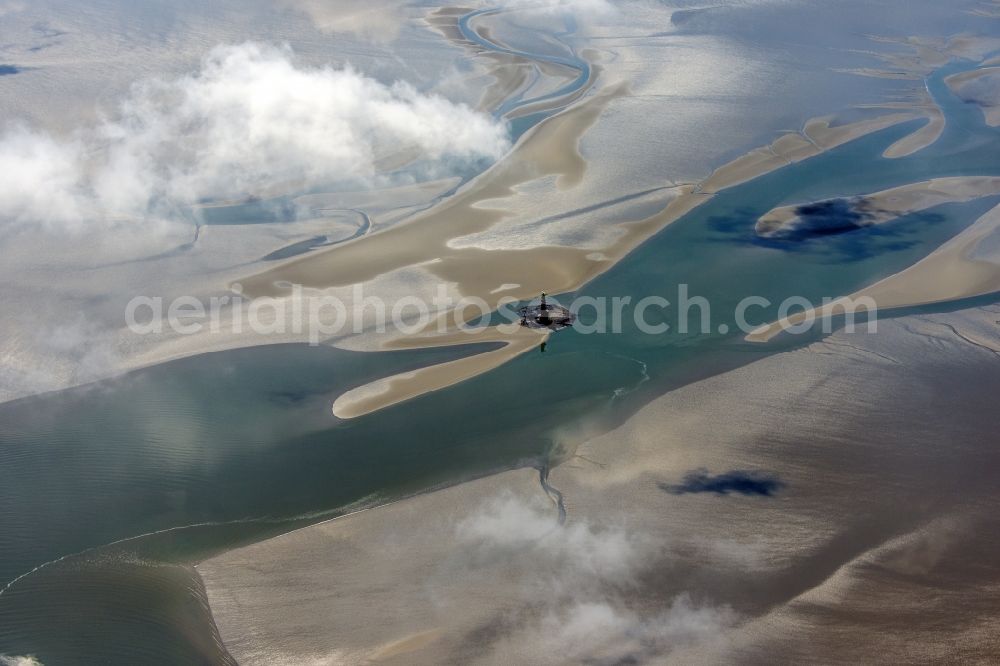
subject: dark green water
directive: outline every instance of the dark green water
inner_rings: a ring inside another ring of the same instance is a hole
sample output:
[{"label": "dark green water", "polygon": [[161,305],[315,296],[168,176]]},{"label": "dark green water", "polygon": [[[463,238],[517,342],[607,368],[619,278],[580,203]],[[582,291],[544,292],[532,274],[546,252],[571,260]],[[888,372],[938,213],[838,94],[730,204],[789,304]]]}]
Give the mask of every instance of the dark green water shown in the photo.
[{"label": "dark green water", "polygon": [[[611,428],[662,391],[808,341],[807,335],[763,347],[743,343],[731,313],[744,295],[762,295],[775,302],[794,294],[814,300],[846,293],[915,262],[997,203],[996,198],[939,207],[874,228],[789,244],[759,242],[752,233],[755,219],[778,204],[873,191],[931,177],[970,174],[1000,175],[996,132],[985,127],[978,111],[950,97],[940,79],[957,65],[935,75],[930,87],[947,112],[948,128],[938,144],[905,160],[882,160],[880,151],[916,125],[890,129],[727,191],[652,238],[612,270],[582,289],[579,295],[676,298],[678,282],[711,302],[713,333],[644,335],[627,316],[621,334],[585,335],[569,330],[553,337],[545,354],[527,354],[488,374],[359,419],[341,422],[330,415],[330,403],[340,392],[374,378],[470,352],[466,349],[364,354],[300,345],[272,346],[210,354],[153,367],[112,381],[0,405],[0,581],[16,581],[0,592],[0,654],[35,654],[45,663],[221,663],[228,658],[215,640],[201,585],[189,565],[215,552],[332,516],[354,505],[375,503],[514,466],[544,466],[576,423]],[[774,317],[774,308],[752,312],[760,323]]]}]

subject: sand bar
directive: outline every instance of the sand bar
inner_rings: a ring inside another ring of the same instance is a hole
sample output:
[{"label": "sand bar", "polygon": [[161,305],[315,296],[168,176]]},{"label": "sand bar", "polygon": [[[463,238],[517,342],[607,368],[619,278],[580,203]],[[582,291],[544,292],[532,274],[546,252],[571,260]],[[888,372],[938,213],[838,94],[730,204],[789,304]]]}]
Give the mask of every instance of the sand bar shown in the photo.
[{"label": "sand bar", "polygon": [[1000,291],[1000,258],[995,247],[987,246],[987,240],[995,241],[1000,225],[1000,205],[980,218],[972,225],[913,266],[840,299],[835,300],[824,306],[801,312],[756,329],[744,338],[751,342],[766,342],[790,327],[794,327],[810,318],[819,318],[840,314],[855,301],[862,298],[872,298],[880,310],[945,302],[988,294]]},{"label": "sand bar", "polygon": [[1000,100],[995,92],[990,95],[983,92],[988,91],[996,91],[1000,85],[1000,67],[992,66],[951,75],[946,78],[945,82],[956,95],[967,102],[977,104],[980,108],[988,125],[992,127],[1000,126]]},{"label": "sand bar", "polygon": [[922,126],[915,131],[892,144],[883,153],[883,157],[894,159],[909,156],[935,143],[940,137],[944,130],[946,122],[943,112],[929,93],[925,91],[921,96],[921,100],[909,106],[915,111],[927,118],[927,123]]},{"label": "sand bar", "polygon": [[[963,202],[1000,193],[1000,177],[947,177],[918,182],[844,200],[851,211],[859,216],[859,226],[885,223],[900,216],[950,202]],[[779,235],[794,228],[802,222],[800,214],[804,204],[794,204],[773,209],[759,218],[755,226],[755,233],[764,237]],[[807,204],[814,208],[822,208],[823,204],[842,201],[838,199],[830,199]]]},{"label": "sand bar", "polygon": [[[415,371],[390,376],[345,392],[334,401],[331,412],[339,418],[348,419],[367,414],[428,392],[450,386],[493,369],[515,357],[539,346],[548,336],[537,331],[518,327],[514,332],[504,333],[497,327],[491,327],[482,333],[472,334],[457,332],[434,339],[427,337],[417,339],[409,338],[409,346],[430,346],[434,344],[442,346],[489,342],[503,342],[504,346],[497,350],[482,353],[466,358],[425,367]],[[408,345],[396,343],[395,347],[403,347]]]},{"label": "sand bar", "polygon": [[754,150],[716,169],[700,186],[700,191],[711,193],[746,182],[782,167],[798,162],[866,135],[920,117],[912,113],[893,113],[866,120],[840,125],[831,126],[832,116],[809,119],[800,133],[787,133],[769,145]]}]

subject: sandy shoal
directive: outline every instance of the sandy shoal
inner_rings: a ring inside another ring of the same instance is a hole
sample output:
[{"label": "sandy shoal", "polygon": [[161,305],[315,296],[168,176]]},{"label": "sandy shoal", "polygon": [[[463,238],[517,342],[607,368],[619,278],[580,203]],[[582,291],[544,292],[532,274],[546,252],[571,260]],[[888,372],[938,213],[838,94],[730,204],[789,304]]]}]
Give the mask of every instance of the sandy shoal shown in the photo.
[{"label": "sandy shoal", "polygon": [[425,367],[415,371],[389,376],[347,391],[339,396],[332,405],[332,413],[340,419],[355,418],[426,393],[431,386],[436,390],[450,386],[493,369],[519,355],[536,348],[547,338],[547,334],[517,326],[512,332],[504,332],[498,327],[492,327],[481,333],[456,332],[439,336],[418,338],[403,338],[404,343],[389,344],[386,348],[402,348],[408,346],[448,346],[474,343],[502,342],[503,346],[499,349],[482,353],[466,358]]},{"label": "sandy shoal", "polygon": [[988,125],[992,127],[1000,126],[1000,107],[990,103],[977,99],[970,89],[973,85],[981,85],[992,84],[993,90],[1000,82],[1000,66],[989,66],[965,72],[958,73],[946,77],[945,82],[954,93],[964,101],[977,104],[980,108]]},{"label": "sandy shoal", "polygon": [[463,15],[475,10],[470,7],[440,7],[428,13],[424,20],[430,28],[436,31],[449,41],[456,44],[471,47],[479,46],[464,37],[459,27],[459,21]]},{"label": "sandy shoal", "polygon": [[479,110],[489,111],[499,107],[502,102],[522,89],[528,81],[532,71],[532,65],[525,59],[515,55],[496,53],[482,54],[482,57],[491,59],[495,64],[488,69],[486,74],[493,79],[492,83],[484,89],[477,106]]},{"label": "sandy shoal", "polygon": [[[1000,193],[1000,177],[967,176],[936,178],[851,198],[849,203],[857,212],[866,214],[866,222],[870,224],[885,223],[900,216],[950,202],[963,202]],[[781,232],[796,224],[799,218],[798,211],[803,204],[794,204],[773,209],[759,218],[755,225],[755,232],[762,236],[770,236]],[[816,205],[822,202],[810,202]]]},{"label": "sandy shoal", "polygon": [[748,334],[745,339],[752,342],[766,342],[790,327],[798,325],[811,318],[841,315],[855,301],[864,298],[872,299],[880,310],[944,302],[994,293],[1000,290],[1000,259],[995,252],[977,253],[984,241],[997,234],[1000,227],[1000,205],[980,218],[972,225],[913,266],[871,285],[823,306],[807,311],[798,312],[784,319],[763,326]]},{"label": "sandy shoal", "polygon": [[915,131],[890,145],[882,154],[886,158],[895,159],[911,155],[935,143],[943,133],[946,123],[943,112],[926,90],[921,96],[921,100],[910,106],[913,110],[926,118],[927,122]]},{"label": "sandy shoal", "polygon": [[700,191],[711,193],[746,182],[782,167],[798,162],[866,135],[920,117],[912,112],[887,114],[874,118],[831,127],[832,117],[822,117],[809,120],[800,133],[786,133],[769,145],[754,150],[716,169],[700,186]]},{"label": "sandy shoal", "polygon": [[[547,87],[557,87],[576,78],[575,72],[569,67],[542,60],[535,60],[518,54],[486,51],[478,44],[465,38],[459,26],[460,18],[474,10],[470,8],[444,7],[430,12],[424,20],[429,26],[455,45],[465,48],[491,63],[484,74],[493,80],[484,89],[476,108],[482,110],[492,110],[517,93]],[[527,105],[519,108],[508,117],[515,118],[526,114],[568,105],[586,93],[593,81],[593,76],[581,89],[568,96],[533,105]],[[506,49],[493,35],[488,26],[477,25],[474,30],[483,39]],[[545,79],[545,84],[530,80],[533,74]]]},{"label": "sandy shoal", "polygon": [[[662,210],[648,218],[621,225],[622,233],[614,244],[598,254],[588,250],[553,246],[514,250],[493,251],[474,248],[454,249],[443,238],[448,260],[436,261],[425,268],[443,280],[460,285],[463,294],[483,298],[488,303],[495,303],[498,298],[493,292],[504,276],[514,274],[519,276],[521,286],[502,295],[522,299],[532,298],[543,290],[558,293],[574,289],[607,270],[652,235],[712,198],[714,192],[737,184],[840,145],[870,133],[914,118],[902,112],[848,125],[831,127],[829,118],[816,119],[807,123],[803,134],[789,133],[782,136],[765,149],[759,149],[718,169],[703,184],[677,186],[673,192],[674,196]],[[476,367],[491,369],[496,366],[493,361],[501,361],[527,351],[516,344],[496,352],[485,363],[472,357],[451,362],[447,371],[439,373],[430,368],[380,380],[374,388],[359,387],[354,395],[365,395],[363,414],[397,402],[400,395],[411,397],[443,387],[430,380],[474,377]],[[334,412],[345,418],[355,412],[346,408]],[[400,392],[386,390],[389,385],[400,388]],[[379,396],[388,401],[381,405]]]},{"label": "sandy shoal", "polygon": [[[433,272],[447,271],[451,262],[467,261],[468,251],[449,248],[448,241],[453,237],[483,231],[502,221],[507,215],[502,208],[489,207],[488,201],[514,195],[516,185],[547,176],[556,177],[559,187],[568,188],[579,182],[586,166],[576,147],[581,136],[613,98],[625,93],[621,86],[596,95],[585,102],[533,128],[503,161],[475,179],[453,196],[402,224],[368,237],[286,263],[241,281],[249,296],[283,296],[287,291],[274,284],[282,281],[318,288],[356,284],[403,267],[436,261],[427,268]],[[480,267],[480,272],[509,275],[511,270],[488,265]],[[534,286],[523,295],[534,295],[540,290]],[[492,282],[491,289],[503,281]]]}]

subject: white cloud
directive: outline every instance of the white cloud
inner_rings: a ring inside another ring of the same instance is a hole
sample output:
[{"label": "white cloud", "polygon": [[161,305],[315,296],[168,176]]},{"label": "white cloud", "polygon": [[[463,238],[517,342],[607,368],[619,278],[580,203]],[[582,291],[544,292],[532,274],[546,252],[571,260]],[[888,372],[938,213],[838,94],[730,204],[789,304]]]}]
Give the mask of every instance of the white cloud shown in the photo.
[{"label": "white cloud", "polygon": [[717,638],[720,631],[735,625],[736,615],[726,607],[719,608],[694,605],[688,595],[682,594],[675,598],[666,610],[646,616],[605,601],[577,603],[559,611],[549,612],[535,628],[516,637],[520,644],[534,644],[548,652],[559,655],[562,662],[576,662],[597,659],[608,663],[643,662],[654,656],[661,656],[688,645]]},{"label": "white cloud", "polygon": [[[617,663],[634,659],[644,661],[690,645],[723,640],[720,635],[738,622],[738,617],[729,607],[695,604],[686,593],[666,595],[658,607],[642,589],[643,575],[669,568],[671,553],[660,540],[633,531],[624,523],[609,527],[595,526],[581,516],[571,515],[565,525],[559,525],[554,508],[542,499],[527,500],[508,493],[488,501],[456,525],[456,535],[470,579],[479,580],[500,571],[510,571],[510,583],[520,585],[517,594],[524,604],[524,612],[513,616],[505,634],[491,647],[497,663],[529,659],[534,663],[600,662]],[[452,577],[461,574],[453,566],[447,574]]]},{"label": "white cloud", "polygon": [[105,377],[114,372],[119,365],[120,360],[113,345],[113,339],[109,332],[88,321],[82,313],[73,320],[54,326],[49,332],[39,330],[40,337],[52,355],[70,357],[75,381],[83,383]]},{"label": "white cloud", "polygon": [[584,521],[574,520],[565,525],[559,525],[554,508],[543,500],[529,501],[507,493],[486,503],[480,510],[457,525],[457,534],[460,540],[485,552],[499,553],[530,552],[533,558],[545,560],[539,564],[552,564],[567,575],[580,573],[603,580],[622,581],[628,579],[645,556],[655,545],[649,540],[630,535],[618,527],[599,529]]},{"label": "white cloud", "polygon": [[42,662],[33,656],[9,656],[0,654],[0,666],[42,666]]},{"label": "white cloud", "polygon": [[85,214],[81,207],[85,201],[80,169],[83,151],[79,142],[58,142],[46,135],[34,133],[22,127],[15,127],[8,130],[0,139],[0,201],[0,215],[14,222],[42,221],[46,223],[75,224]]},{"label": "white cloud", "polygon": [[337,183],[370,184],[380,177],[379,161],[400,153],[431,161],[445,171],[450,160],[498,159],[509,146],[506,127],[486,115],[436,95],[422,94],[406,83],[384,84],[349,68],[298,68],[289,49],[249,43],[215,48],[207,55],[198,73],[169,81],[152,80],[137,84],[114,118],[65,142],[20,128],[9,128],[0,139],[0,167],[6,177],[0,183],[0,218],[21,222],[36,221],[71,229],[94,219],[172,217],[178,208],[206,198],[229,198],[255,194],[283,185],[298,189]]}]

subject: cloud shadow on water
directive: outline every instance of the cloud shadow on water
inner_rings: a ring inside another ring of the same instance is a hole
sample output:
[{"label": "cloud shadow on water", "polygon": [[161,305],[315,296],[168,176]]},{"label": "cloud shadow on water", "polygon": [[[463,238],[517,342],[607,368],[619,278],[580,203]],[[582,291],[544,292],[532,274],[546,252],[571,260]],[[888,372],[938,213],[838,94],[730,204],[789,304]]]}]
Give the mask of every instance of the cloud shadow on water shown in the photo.
[{"label": "cloud shadow on water", "polygon": [[812,237],[842,234],[872,224],[875,220],[874,212],[862,209],[854,199],[839,198],[819,201],[798,206],[795,210],[800,222],[790,228],[784,229],[773,235],[774,238],[789,240],[805,240]]},{"label": "cloud shadow on water", "polygon": [[713,476],[708,470],[702,468],[687,473],[680,484],[658,483],[659,488],[671,494],[678,495],[697,493],[714,493],[720,495],[727,495],[731,493],[738,493],[743,495],[770,497],[786,485],[775,476],[767,473],[743,470],[733,470]]},{"label": "cloud shadow on water", "polygon": [[946,218],[941,214],[924,211],[910,214],[882,224],[869,224],[861,217],[854,219],[850,216],[837,214],[843,212],[835,207],[819,210],[813,224],[782,236],[767,238],[756,235],[754,226],[762,211],[741,209],[724,216],[712,216],[708,221],[710,228],[723,236],[716,239],[720,242],[764,247],[790,253],[808,254],[830,263],[855,262],[890,253],[909,249],[919,242],[920,235],[929,226],[944,222]]}]

